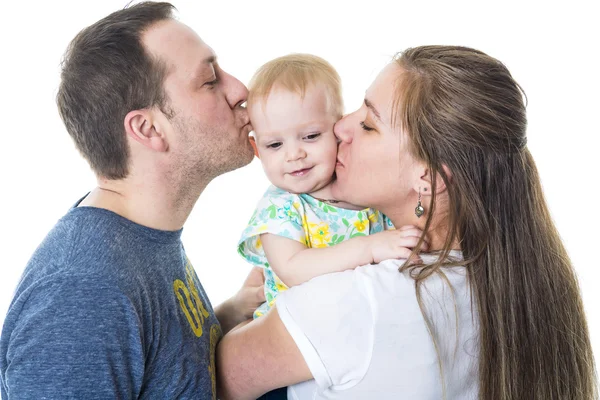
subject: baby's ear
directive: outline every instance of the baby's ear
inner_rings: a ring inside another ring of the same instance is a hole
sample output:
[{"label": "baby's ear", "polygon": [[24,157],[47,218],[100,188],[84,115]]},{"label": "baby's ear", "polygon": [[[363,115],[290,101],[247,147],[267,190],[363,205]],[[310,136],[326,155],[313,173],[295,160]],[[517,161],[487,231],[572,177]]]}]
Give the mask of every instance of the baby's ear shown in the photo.
[{"label": "baby's ear", "polygon": [[260,158],[259,155],[257,145],[254,137],[253,136],[249,136],[249,140],[252,147],[253,147],[255,156],[258,158]]}]

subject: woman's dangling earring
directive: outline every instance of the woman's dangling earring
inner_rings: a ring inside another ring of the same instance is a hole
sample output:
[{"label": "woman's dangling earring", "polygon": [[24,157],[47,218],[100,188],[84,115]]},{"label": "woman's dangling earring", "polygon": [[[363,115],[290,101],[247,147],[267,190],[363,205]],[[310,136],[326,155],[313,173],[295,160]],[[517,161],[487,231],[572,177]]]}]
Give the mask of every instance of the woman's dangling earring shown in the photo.
[{"label": "woman's dangling earring", "polygon": [[424,209],[421,204],[421,191],[419,187],[418,202],[417,206],[415,209],[415,214],[419,219],[424,213]]}]

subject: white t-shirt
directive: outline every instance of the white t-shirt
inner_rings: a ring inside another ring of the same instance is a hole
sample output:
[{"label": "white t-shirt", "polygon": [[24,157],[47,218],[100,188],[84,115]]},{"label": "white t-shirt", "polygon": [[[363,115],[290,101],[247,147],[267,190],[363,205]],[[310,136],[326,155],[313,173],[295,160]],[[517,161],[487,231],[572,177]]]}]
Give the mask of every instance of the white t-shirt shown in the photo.
[{"label": "white t-shirt", "polygon": [[[417,300],[414,280],[407,273],[398,273],[403,261],[388,260],[376,265],[368,265],[340,273],[324,275],[281,293],[277,299],[277,309],[282,321],[295,341],[315,379],[288,387],[288,399],[430,399],[439,400],[443,398],[443,389],[438,356]],[[447,399],[478,399],[478,316],[476,308],[471,302],[470,290],[464,266],[443,269],[453,289],[438,275],[428,278],[421,290],[426,312],[431,321],[441,359]],[[422,261],[429,263],[436,259],[432,255],[421,254]],[[462,253],[454,250],[450,255],[460,258]]]}]

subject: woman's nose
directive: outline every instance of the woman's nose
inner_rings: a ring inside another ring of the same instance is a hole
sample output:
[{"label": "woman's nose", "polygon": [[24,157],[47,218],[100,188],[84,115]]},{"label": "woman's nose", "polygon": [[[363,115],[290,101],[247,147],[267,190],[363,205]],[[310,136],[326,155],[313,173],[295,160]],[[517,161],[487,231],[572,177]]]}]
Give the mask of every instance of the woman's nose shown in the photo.
[{"label": "woman's nose", "polygon": [[352,135],[349,127],[350,125],[348,119],[349,115],[347,115],[335,123],[334,128],[334,133],[338,140],[339,141],[349,143],[351,142]]}]

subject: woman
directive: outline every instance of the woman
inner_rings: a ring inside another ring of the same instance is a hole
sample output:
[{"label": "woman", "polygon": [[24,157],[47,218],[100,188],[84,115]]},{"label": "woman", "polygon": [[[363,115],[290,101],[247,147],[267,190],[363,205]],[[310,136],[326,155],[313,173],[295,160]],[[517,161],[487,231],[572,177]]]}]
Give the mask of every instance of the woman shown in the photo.
[{"label": "woman", "polygon": [[[503,64],[479,51],[461,47],[427,46],[406,50],[383,70],[366,93],[364,106],[337,123],[335,132],[340,139],[335,197],[378,209],[390,217],[395,226],[414,224],[428,235],[432,254],[421,254],[422,265],[391,261],[321,277],[281,294],[274,312],[226,335],[218,350],[220,385],[224,398],[252,398],[271,389],[290,385],[289,398],[532,399],[593,399],[597,397],[594,363],[578,285],[569,259],[548,212],[535,165],[526,144],[526,117],[522,91]],[[327,300],[313,305],[327,293]],[[308,313],[318,308],[318,315]]]}]

